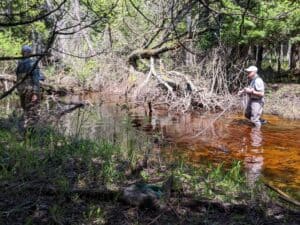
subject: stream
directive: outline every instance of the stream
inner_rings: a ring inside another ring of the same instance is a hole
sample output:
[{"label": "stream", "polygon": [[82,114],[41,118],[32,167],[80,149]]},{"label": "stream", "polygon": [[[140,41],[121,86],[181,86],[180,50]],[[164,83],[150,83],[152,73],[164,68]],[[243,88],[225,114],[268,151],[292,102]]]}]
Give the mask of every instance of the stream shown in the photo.
[{"label": "stream", "polygon": [[[133,139],[141,145],[154,140],[159,140],[160,144],[155,145],[155,151],[170,156],[180,154],[187,163],[191,163],[196,166],[207,163],[230,165],[233,161],[238,160],[243,162],[248,182],[254,182],[260,178],[291,195],[296,199],[300,201],[300,121],[283,119],[272,115],[263,115],[268,122],[261,129],[253,128],[241,114],[228,115],[218,118],[218,114],[202,115],[195,113],[187,113],[183,115],[169,112],[165,109],[153,109],[152,114],[147,107],[118,103],[118,99],[103,102],[99,96],[92,95],[87,97],[72,96],[71,101],[80,101],[87,98],[94,105],[75,111],[64,116],[61,122],[61,130],[68,135],[75,135],[91,139],[104,138],[114,141],[119,141],[118,145],[127,144],[129,139]],[[9,112],[13,104],[8,101],[3,101],[0,106],[2,112]]]}]

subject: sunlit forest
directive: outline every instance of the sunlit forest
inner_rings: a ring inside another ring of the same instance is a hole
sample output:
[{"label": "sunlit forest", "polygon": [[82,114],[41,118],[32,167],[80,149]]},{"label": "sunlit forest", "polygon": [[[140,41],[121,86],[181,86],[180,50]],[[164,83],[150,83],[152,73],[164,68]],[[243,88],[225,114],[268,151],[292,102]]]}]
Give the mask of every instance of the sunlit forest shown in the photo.
[{"label": "sunlit forest", "polygon": [[[223,224],[300,224],[300,153],[300,2],[295,0],[63,0],[0,0],[0,224],[14,225],[25,224],[165,224]],[[257,88],[257,78],[251,78],[251,72],[261,80],[262,89]],[[262,125],[257,128],[253,118],[261,108],[257,121]],[[250,105],[255,102],[262,100],[259,110]]]}]

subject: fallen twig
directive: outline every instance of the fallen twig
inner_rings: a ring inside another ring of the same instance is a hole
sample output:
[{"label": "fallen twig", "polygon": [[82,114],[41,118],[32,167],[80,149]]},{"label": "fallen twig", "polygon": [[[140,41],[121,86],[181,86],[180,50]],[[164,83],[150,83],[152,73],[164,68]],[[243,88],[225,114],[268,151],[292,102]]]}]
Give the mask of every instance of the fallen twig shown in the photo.
[{"label": "fallen twig", "polygon": [[279,197],[287,202],[299,207],[300,207],[300,202],[299,202],[296,200],[292,198],[288,195],[279,189],[270,184],[266,182],[264,182],[265,186],[269,188],[277,193]]}]

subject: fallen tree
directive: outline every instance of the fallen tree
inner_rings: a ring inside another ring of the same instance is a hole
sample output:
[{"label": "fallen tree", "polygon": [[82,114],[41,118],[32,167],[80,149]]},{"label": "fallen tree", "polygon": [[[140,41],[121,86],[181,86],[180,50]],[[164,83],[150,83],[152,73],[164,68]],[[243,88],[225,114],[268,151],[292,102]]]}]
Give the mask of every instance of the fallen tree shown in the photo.
[{"label": "fallen tree", "polygon": [[[227,61],[225,53],[221,49],[217,49],[213,52],[205,57],[201,60],[199,68],[194,68],[194,72],[192,73],[187,70],[182,69],[182,71],[172,70],[167,70],[163,63],[163,61],[160,57],[160,54],[165,53],[167,49],[171,50],[176,48],[165,48],[154,51],[148,51],[138,50],[133,52],[129,57],[130,64],[133,72],[142,77],[137,79],[134,89],[131,87],[126,89],[132,91],[132,96],[134,100],[143,100],[147,102],[153,102],[153,105],[163,102],[168,105],[169,110],[174,110],[182,113],[195,109],[199,109],[205,111],[212,111],[216,112],[228,110],[228,105],[233,106],[231,102],[233,99],[230,93],[229,87],[227,83],[228,78],[226,69],[227,65]],[[144,63],[143,59],[147,59],[150,56],[148,67],[149,69],[147,75],[137,69],[137,59]],[[234,75],[234,77],[239,77],[241,73],[238,73],[238,75]]]}]

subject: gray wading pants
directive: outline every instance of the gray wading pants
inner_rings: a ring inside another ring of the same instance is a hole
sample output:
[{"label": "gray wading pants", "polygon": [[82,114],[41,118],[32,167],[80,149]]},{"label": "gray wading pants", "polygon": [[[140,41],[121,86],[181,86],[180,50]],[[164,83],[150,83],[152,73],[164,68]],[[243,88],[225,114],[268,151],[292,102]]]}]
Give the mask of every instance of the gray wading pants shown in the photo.
[{"label": "gray wading pants", "polygon": [[261,125],[260,117],[261,117],[263,109],[264,101],[264,99],[252,99],[250,98],[248,102],[247,107],[245,113],[245,117],[251,120],[251,121],[256,127],[260,127]]}]

